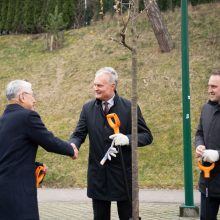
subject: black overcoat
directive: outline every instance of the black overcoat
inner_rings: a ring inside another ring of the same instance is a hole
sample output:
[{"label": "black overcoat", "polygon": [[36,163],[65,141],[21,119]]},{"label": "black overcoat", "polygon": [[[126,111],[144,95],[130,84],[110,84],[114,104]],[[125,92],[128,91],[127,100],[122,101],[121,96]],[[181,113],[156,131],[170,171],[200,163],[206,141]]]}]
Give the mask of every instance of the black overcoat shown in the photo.
[{"label": "black overcoat", "polygon": [[[89,151],[87,181],[88,181],[87,192],[88,197],[101,200],[113,201],[128,200],[128,195],[125,185],[125,180],[122,169],[120,154],[119,153],[115,159],[113,156],[111,161],[107,160],[104,166],[100,165],[101,160],[110,146],[112,140],[108,137],[114,133],[112,128],[108,124],[102,108],[101,100],[91,100],[83,106],[79,121],[74,132],[73,133],[70,138],[70,142],[73,142],[79,148],[84,141],[87,135],[89,136]],[[121,97],[116,94],[114,98],[114,105],[110,108],[109,113],[117,113],[121,123],[120,129],[120,133],[127,135],[131,144],[131,102]],[[150,131],[143,118],[139,106],[138,108],[138,146],[142,146],[150,144],[153,138]],[[127,146],[121,146],[126,172],[126,176],[129,187],[129,191],[131,191],[131,145]]]},{"label": "black overcoat", "polygon": [[[204,105],[201,113],[200,120],[196,133],[195,142],[196,148],[198,145],[202,145],[206,146],[206,149],[210,149],[217,150],[220,154],[220,107],[218,103],[209,101],[209,102]],[[209,179],[204,179],[202,171],[200,175],[199,186],[200,191],[205,194],[205,190],[208,183],[209,187],[209,196],[216,197],[220,197],[220,161],[217,161],[215,167],[211,172],[210,174],[211,174]],[[208,163],[204,165],[206,165],[210,166],[210,164]]]},{"label": "black overcoat", "polygon": [[40,116],[34,111],[28,110],[17,104],[9,104],[6,108],[3,114],[0,118],[0,220],[38,220],[39,218],[37,199],[37,193],[35,177],[35,161],[38,145],[40,145],[47,151],[71,156],[74,154],[73,149],[70,144],[55,137],[52,133],[47,130],[41,120]]}]

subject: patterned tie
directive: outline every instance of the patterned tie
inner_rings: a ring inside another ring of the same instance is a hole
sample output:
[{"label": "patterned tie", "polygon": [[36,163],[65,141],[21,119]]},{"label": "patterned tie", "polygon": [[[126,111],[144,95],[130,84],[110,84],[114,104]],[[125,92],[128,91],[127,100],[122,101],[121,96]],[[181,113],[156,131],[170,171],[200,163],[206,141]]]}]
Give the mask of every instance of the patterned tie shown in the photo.
[{"label": "patterned tie", "polygon": [[109,111],[108,102],[104,102],[103,105],[104,103],[104,109],[103,110],[105,115],[107,115],[108,111]]}]

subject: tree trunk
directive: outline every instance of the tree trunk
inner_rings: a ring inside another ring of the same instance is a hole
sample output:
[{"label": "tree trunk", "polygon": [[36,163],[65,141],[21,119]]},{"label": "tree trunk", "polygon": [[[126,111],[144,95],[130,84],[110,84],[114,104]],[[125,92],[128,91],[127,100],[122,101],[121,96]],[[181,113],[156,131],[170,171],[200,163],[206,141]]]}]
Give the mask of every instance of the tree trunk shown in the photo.
[{"label": "tree trunk", "polygon": [[51,33],[50,40],[50,51],[53,51],[54,37],[53,33],[52,35]]},{"label": "tree trunk", "polygon": [[132,51],[132,219],[134,220],[138,220],[139,218],[139,194],[138,175],[138,169],[137,150],[138,146],[137,145],[138,142],[137,137],[137,101],[138,97],[137,92],[137,52],[136,48],[133,48]]},{"label": "tree trunk", "polygon": [[172,41],[171,37],[164,23],[161,13],[157,4],[155,0],[144,0],[146,11],[148,17],[150,21],[154,32],[158,42],[161,52],[169,52],[173,49],[174,45]]},{"label": "tree trunk", "polygon": [[[131,50],[132,56],[132,97],[131,102],[132,100],[132,107],[131,105],[132,111],[132,220],[138,220],[139,218],[139,195],[138,176],[138,168],[137,151],[138,147],[137,118],[137,102],[138,98],[137,87],[137,75],[138,71],[137,66],[137,38],[136,23],[136,19],[132,19],[131,29],[132,37],[132,52]],[[139,2],[139,0],[135,0],[134,3],[132,11],[132,18],[136,18],[138,14]]]}]

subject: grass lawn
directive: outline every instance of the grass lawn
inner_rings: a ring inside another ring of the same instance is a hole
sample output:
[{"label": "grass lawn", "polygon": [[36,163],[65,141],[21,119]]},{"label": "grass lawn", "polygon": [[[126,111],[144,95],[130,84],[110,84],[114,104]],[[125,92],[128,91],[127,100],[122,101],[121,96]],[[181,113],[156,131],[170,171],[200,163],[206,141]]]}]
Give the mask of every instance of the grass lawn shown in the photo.
[{"label": "grass lawn", "polygon": [[[104,20],[87,27],[76,30],[65,31],[65,47],[52,53],[44,50],[44,35],[20,35],[0,36],[0,112],[2,113],[6,103],[4,91],[6,85],[10,80],[19,79],[27,79],[32,83],[37,99],[36,109],[40,114],[46,126],[60,138],[67,140],[75,127],[83,104],[93,97],[92,88],[94,75],[97,70],[104,66],[112,66],[119,72],[119,81],[118,94],[130,99],[131,95],[131,56],[128,50],[110,39],[117,37],[118,32],[117,21],[106,16]],[[157,42],[146,15],[142,14],[138,21],[138,30],[140,34],[138,41],[138,102],[142,110],[145,119],[154,136],[154,143],[150,146],[139,149],[139,179],[140,187],[171,188],[182,188],[184,183],[183,170],[182,116],[181,49],[181,13],[179,8],[172,12],[167,12],[163,15],[169,31],[175,44],[175,48],[169,53],[160,53]],[[192,149],[195,131],[198,123],[201,108],[207,99],[207,83],[209,74],[213,68],[220,68],[220,22],[219,18],[220,10],[220,3],[201,5],[193,9],[189,9],[189,47],[191,103]],[[45,152],[41,147],[38,152],[37,160],[46,163],[50,169],[44,181],[44,186],[57,187],[86,187],[86,179],[88,148],[88,139],[81,147],[78,160],[74,161],[66,157]],[[194,186],[197,186],[198,172],[195,160],[193,163]]]}]

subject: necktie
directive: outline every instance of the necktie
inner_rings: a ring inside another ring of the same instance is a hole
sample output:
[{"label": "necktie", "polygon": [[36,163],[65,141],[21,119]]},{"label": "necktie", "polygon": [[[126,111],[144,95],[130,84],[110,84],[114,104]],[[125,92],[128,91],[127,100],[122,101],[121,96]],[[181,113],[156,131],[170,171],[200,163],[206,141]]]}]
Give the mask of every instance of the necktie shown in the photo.
[{"label": "necktie", "polygon": [[108,102],[104,102],[103,105],[104,103],[104,109],[103,110],[105,115],[107,115],[108,111],[109,111]]}]

